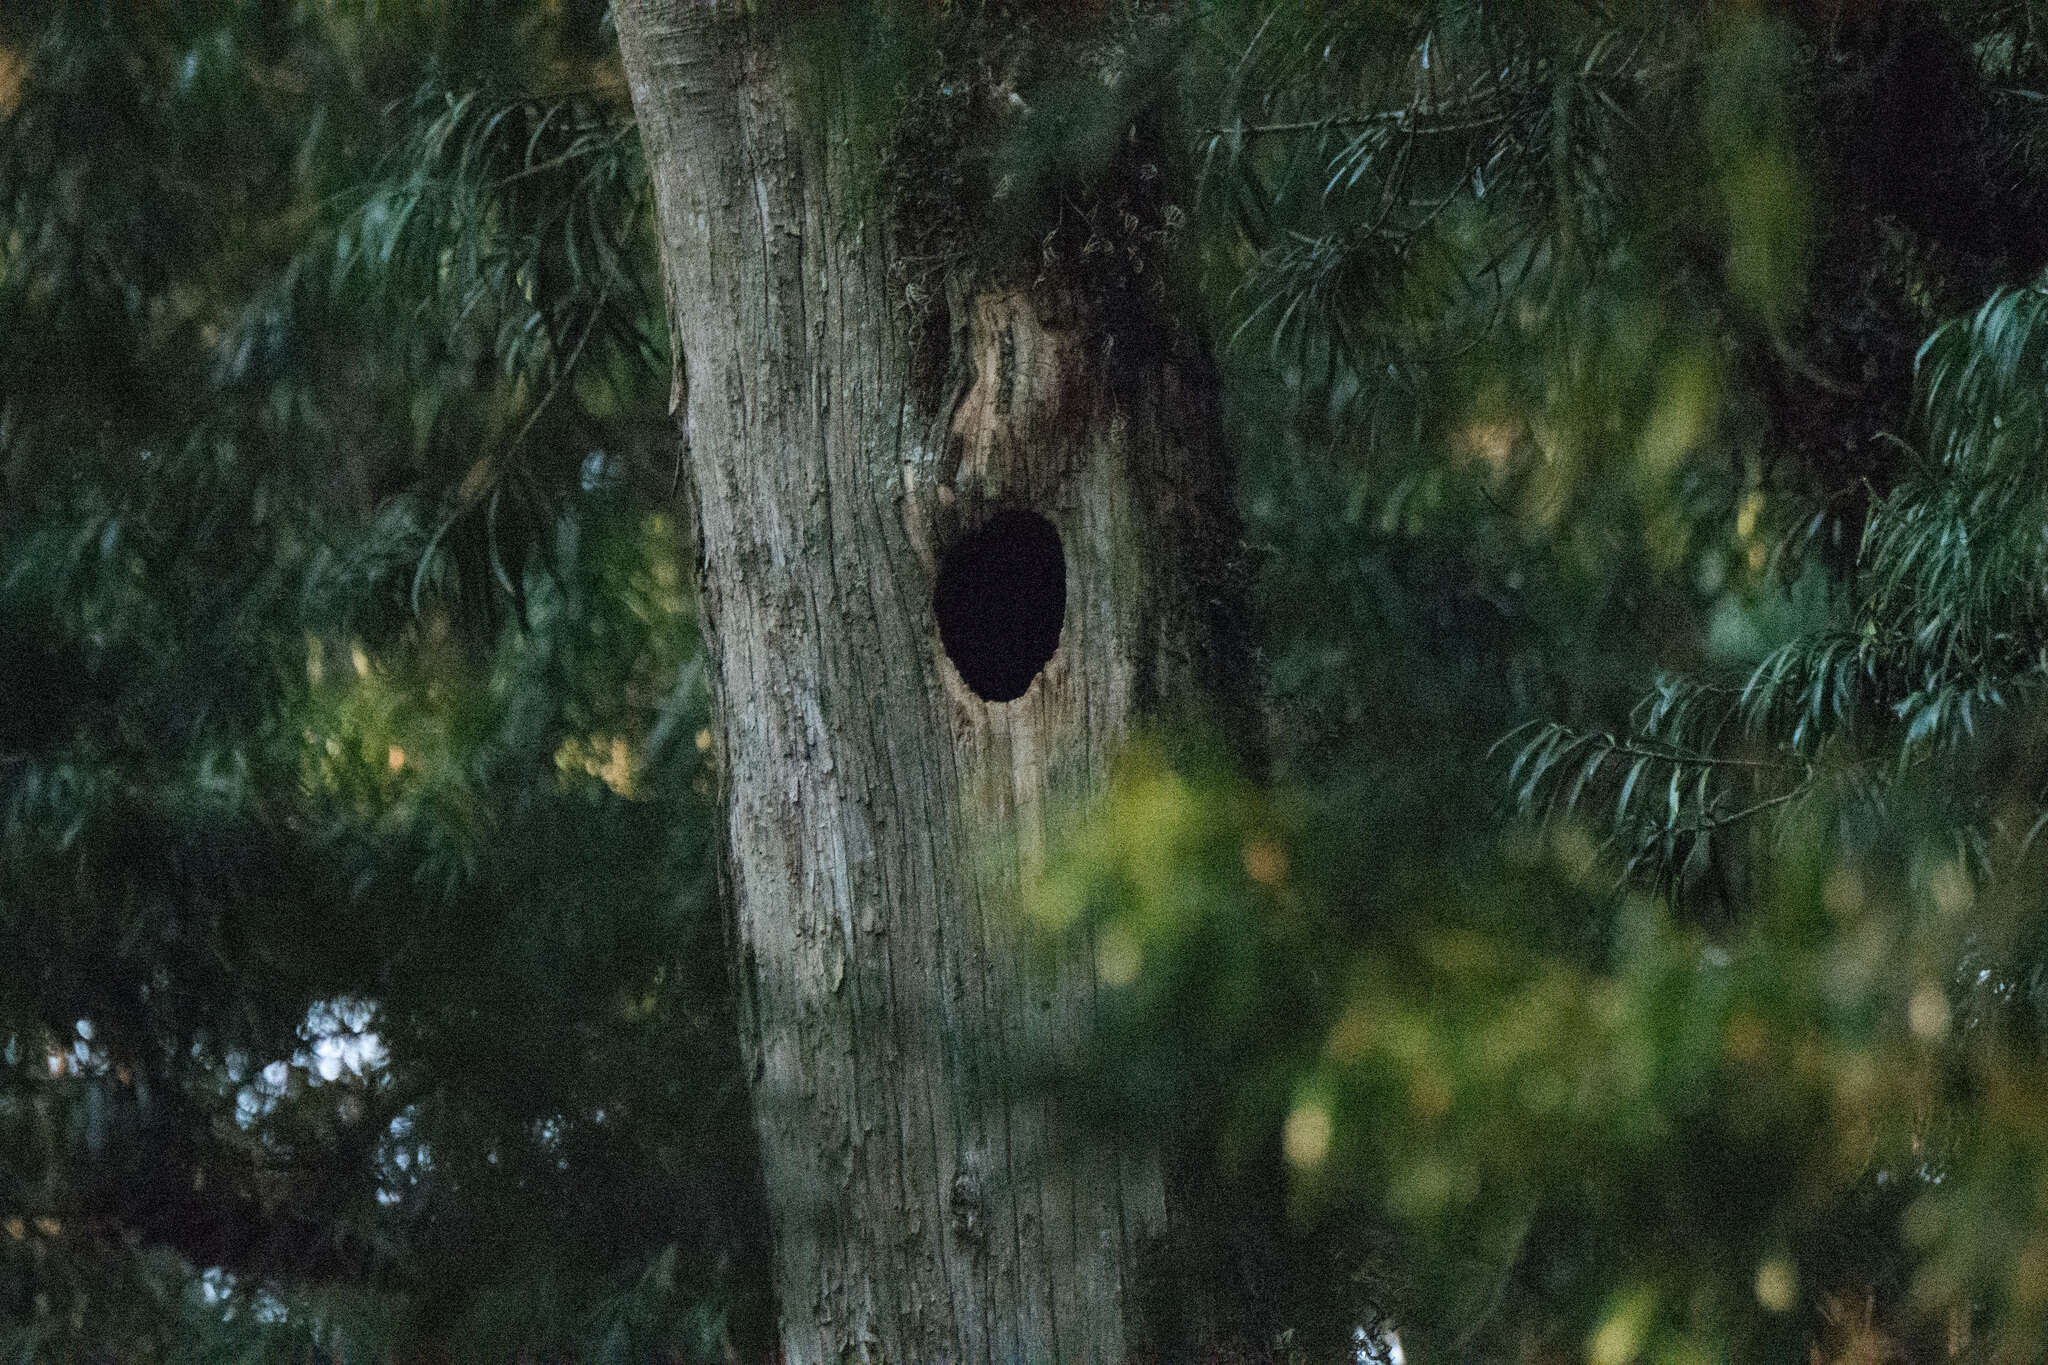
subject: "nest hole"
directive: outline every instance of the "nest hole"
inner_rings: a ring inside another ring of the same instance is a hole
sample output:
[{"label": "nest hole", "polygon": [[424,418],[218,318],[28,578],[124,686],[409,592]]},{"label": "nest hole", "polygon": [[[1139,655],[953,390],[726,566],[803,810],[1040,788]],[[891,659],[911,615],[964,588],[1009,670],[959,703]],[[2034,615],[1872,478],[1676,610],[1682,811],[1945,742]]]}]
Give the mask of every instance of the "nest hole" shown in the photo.
[{"label": "nest hole", "polygon": [[944,651],[967,685],[982,699],[1000,703],[1021,697],[1056,650],[1065,619],[1066,565],[1061,538],[1050,522],[1036,513],[1007,508],[953,544],[940,563],[933,604]]}]

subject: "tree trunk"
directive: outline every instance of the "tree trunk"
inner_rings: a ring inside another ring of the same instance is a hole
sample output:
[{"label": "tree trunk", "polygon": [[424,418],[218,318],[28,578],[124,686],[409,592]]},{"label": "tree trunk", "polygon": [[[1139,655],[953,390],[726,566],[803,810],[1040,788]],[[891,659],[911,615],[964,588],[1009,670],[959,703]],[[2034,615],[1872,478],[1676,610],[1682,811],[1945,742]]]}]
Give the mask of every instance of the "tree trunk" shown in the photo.
[{"label": "tree trunk", "polygon": [[[1096,984],[1090,944],[1031,952],[1015,920],[1016,896],[1056,811],[1099,786],[1118,745],[1144,717],[1208,692],[1233,534],[1207,367],[1162,342],[1141,295],[1108,300],[1038,263],[949,280],[950,375],[922,380],[872,168],[854,165],[854,143],[806,120],[796,63],[757,3],[625,0],[617,21],[655,194],[699,540],[701,605],[714,660],[745,1044],[772,1224],[783,1349],[789,1362],[1120,1362],[1150,1349],[1139,1315],[1143,1263],[1167,1215],[1159,1157],[1070,1140],[1055,1098],[1028,1077],[1087,1036]],[[1048,597],[1057,648],[1035,674],[1027,617]],[[1062,553],[1042,560],[1047,537],[1028,511],[1056,528]]]}]

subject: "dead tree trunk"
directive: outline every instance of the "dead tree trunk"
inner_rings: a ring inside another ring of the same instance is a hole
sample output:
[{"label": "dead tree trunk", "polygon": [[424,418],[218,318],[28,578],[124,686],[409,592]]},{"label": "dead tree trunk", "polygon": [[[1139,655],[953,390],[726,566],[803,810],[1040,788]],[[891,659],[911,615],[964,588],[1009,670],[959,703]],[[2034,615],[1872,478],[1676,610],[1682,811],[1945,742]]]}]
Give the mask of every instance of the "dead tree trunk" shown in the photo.
[{"label": "dead tree trunk", "polygon": [[920,377],[902,287],[891,279],[891,228],[847,140],[803,117],[796,60],[757,3],[623,0],[617,21],[656,198],[700,551],[701,602],[714,660],[746,1052],[772,1219],[783,1347],[789,1362],[1120,1362],[1148,1349],[1137,1311],[1141,1265],[1167,1216],[1157,1155],[1069,1143],[1055,1101],[1024,1078],[1086,1034],[1096,988],[1090,944],[1070,943],[1053,963],[1026,951],[1013,916],[1016,893],[1057,806],[1096,787],[1135,722],[1212,692],[1232,528],[1207,368],[1149,315],[1149,295],[1107,299],[1032,255],[1012,270],[956,271],[947,282],[950,375]]}]

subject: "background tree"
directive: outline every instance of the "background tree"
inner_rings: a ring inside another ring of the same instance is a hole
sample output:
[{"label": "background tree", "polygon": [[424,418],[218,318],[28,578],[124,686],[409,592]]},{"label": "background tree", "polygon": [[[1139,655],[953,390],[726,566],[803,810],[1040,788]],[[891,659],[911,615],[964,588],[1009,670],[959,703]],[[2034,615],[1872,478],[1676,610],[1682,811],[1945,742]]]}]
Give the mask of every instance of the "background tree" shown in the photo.
[{"label": "background tree", "polygon": [[[1180,326],[1157,279],[1170,202],[1135,82],[1165,34],[1157,18],[975,8],[861,42],[902,44],[879,185],[855,133],[875,76],[835,17],[806,28],[779,9],[627,3],[617,17],[650,169],[678,347],[676,387],[699,532],[699,584],[711,641],[744,1025],[787,1360],[1125,1360],[1164,1327],[1207,1350],[1234,1322],[1144,1319],[1148,1282],[1172,1282],[1163,1172],[1151,1144],[1079,1142],[1061,1104],[1033,1080],[1088,1023],[1095,983],[1086,942],[1070,939],[1033,961],[1009,914],[1020,872],[1039,856],[1048,808],[1097,787],[1134,723],[1245,686],[1233,519],[1215,435],[1213,377],[1199,340]],[[1119,104],[1118,117],[1077,114],[1084,98]],[[935,178],[943,193],[889,198]]]}]

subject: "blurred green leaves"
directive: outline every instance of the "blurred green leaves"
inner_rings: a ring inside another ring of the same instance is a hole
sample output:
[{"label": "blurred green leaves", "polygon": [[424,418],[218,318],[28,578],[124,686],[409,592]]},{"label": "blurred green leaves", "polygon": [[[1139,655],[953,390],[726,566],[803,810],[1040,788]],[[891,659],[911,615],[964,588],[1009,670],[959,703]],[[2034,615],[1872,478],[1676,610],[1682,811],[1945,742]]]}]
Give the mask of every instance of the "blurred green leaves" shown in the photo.
[{"label": "blurred green leaves", "polygon": [[1084,934],[1092,945],[1105,1045],[1091,1063],[1092,1107],[1114,1121],[1186,1127],[1249,1150],[1269,1124],[1290,1067],[1289,1042],[1303,1047],[1331,984],[1315,964],[1313,949],[1321,925],[1290,884],[1286,808],[1213,766],[1193,776],[1173,770],[1159,751],[1142,745],[1126,755],[1103,803],[1075,828],[1058,862],[1030,889],[1026,913],[1048,935]]},{"label": "blurred green leaves", "polygon": [[1708,56],[1701,99],[1704,143],[1727,223],[1727,273],[1733,294],[1769,327],[1780,330],[1793,320],[1803,304],[1813,225],[1807,182],[1795,133],[1800,113],[1793,105],[1799,91],[1794,34],[1786,23],[1745,12],[1731,18]]},{"label": "blurred green leaves", "polygon": [[[1290,1172],[1290,1204],[1305,1227],[1338,1216],[1391,1242],[1401,1286],[1396,1312],[1412,1351],[1481,1351],[1486,1358],[1804,1359],[1829,1318],[1880,1292],[1884,1319],[1861,1327],[1907,1351],[1961,1329],[2005,1349],[2033,1349],[2043,1300],[2033,1261],[2010,1254],[2048,1235],[2030,1195],[2042,1146],[2039,1048],[1989,1021],[2000,1011],[1987,967],[1974,994],[1963,983],[2004,916],[2032,911],[1983,905],[1940,831],[1851,845],[1829,834],[1838,816],[1812,809],[1791,828],[1736,925],[1709,935],[1648,898],[1615,891],[1614,870],[1574,826],[1509,838],[1489,871],[1450,882],[1435,856],[1340,801],[1276,801],[1200,764],[1177,772],[1141,748],[1038,885],[1030,904],[1044,931],[1091,936],[1106,1021],[1087,1073],[1126,1122],[1209,1134],[1239,1159],[1271,1133]],[[1591,937],[1543,926],[1597,926]]]},{"label": "blurred green leaves", "polygon": [[[1915,185],[1979,162],[1959,134],[1944,165],[1884,167],[1875,127],[2000,128],[2019,158],[2033,133],[1989,120],[1944,43],[2034,51],[1988,9],[1941,5],[1883,32],[1729,6],[1696,23],[1640,8],[1212,5],[1186,85],[1204,173],[1196,226],[1240,449],[1246,526],[1264,554],[1261,606],[1275,710],[1271,782],[1142,749],[1053,863],[1031,907],[1046,932],[1090,935],[1106,1014],[1088,1076],[1144,1118],[1285,1167],[1297,1240],[1341,1229],[1334,1255],[1425,1358],[1641,1360],[2032,1359],[2048,1289],[2036,1201],[2040,1056],[2038,578],[2036,289],[1985,289],[1984,237],[1901,207]],[[1296,1346],[1315,1359],[1313,1313],[1370,1315],[1340,1292],[1295,1303]],[[1999,79],[2039,85],[2038,52]],[[1937,299],[1970,309],[1938,330]]]},{"label": "blurred green leaves", "polygon": [[670,491],[667,354],[632,123],[597,6],[513,3],[118,6],[50,0],[0,13],[0,947],[15,968],[0,977],[0,1349],[19,1359],[519,1358],[709,1358],[762,1299],[745,1266],[760,1237],[711,893],[703,673]]}]

